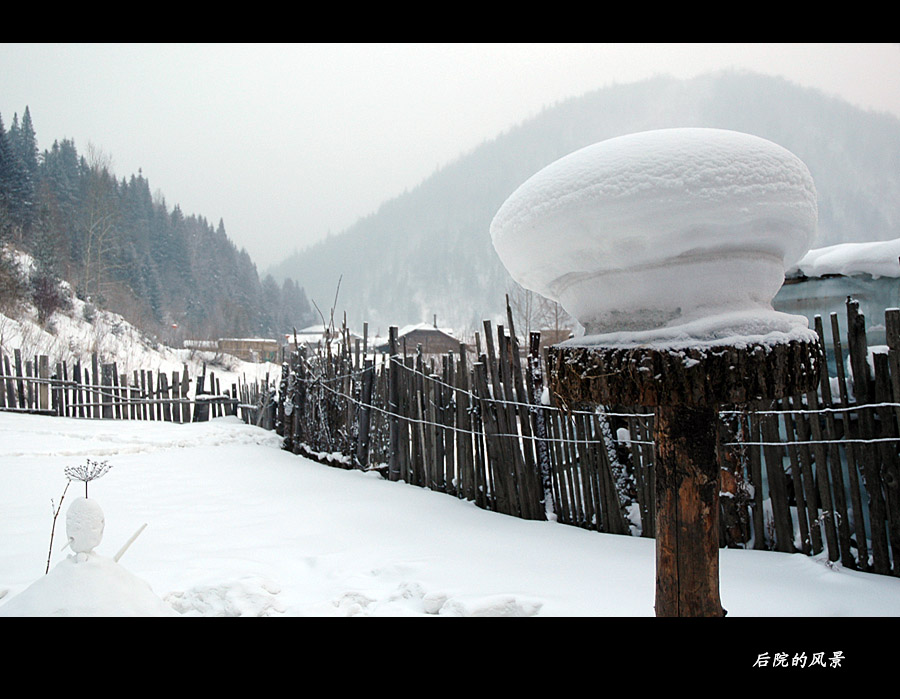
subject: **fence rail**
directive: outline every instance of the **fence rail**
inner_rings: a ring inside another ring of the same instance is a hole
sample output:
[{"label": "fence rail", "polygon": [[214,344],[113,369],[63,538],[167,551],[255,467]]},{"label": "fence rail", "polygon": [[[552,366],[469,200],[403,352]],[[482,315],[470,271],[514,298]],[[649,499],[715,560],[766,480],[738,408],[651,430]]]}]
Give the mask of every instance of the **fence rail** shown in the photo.
[{"label": "fence rail", "polygon": [[[519,349],[510,312],[507,329],[485,322],[483,336],[476,335],[476,361],[469,362],[470,349],[462,343],[457,354],[432,355],[401,345],[392,327],[389,352],[374,358],[347,342],[340,353],[310,355],[302,347],[291,354],[282,371],[274,427],[284,437],[284,448],[341,467],[379,470],[387,477],[466,499],[484,508],[529,519],[554,518],[560,522],[604,532],[654,536],[655,499],[653,413],[623,405],[584,410],[563,409],[545,391],[546,352],[539,352],[539,335],[532,334],[527,352]],[[819,555],[850,568],[882,574],[900,574],[900,309],[886,310],[887,346],[870,353],[858,303],[848,298],[845,350],[836,313],[830,315],[830,340],[818,316],[815,328],[826,351],[826,374],[818,391],[741,406],[722,406],[719,425],[720,505],[720,542],[723,546]]]},{"label": "fence rail", "polygon": [[11,356],[0,349],[0,410],[82,418],[168,421],[177,423],[198,422],[225,415],[237,415],[245,421],[272,428],[272,410],[265,407],[271,396],[266,384],[241,382],[232,384],[230,391],[221,387],[219,378],[211,371],[207,373],[205,364],[201,373],[191,378],[186,364],[181,371],[137,370],[121,373],[115,363],[101,363],[95,353],[89,365],[83,366],[80,361],[55,363],[52,368],[48,357],[43,355],[25,359],[20,350],[15,349]]}]

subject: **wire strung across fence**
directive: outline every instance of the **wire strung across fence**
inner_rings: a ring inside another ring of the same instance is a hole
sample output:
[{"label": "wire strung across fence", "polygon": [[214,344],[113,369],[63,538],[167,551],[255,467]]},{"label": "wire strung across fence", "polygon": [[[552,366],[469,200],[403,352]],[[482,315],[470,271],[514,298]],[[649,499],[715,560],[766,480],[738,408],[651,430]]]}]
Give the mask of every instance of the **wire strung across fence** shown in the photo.
[{"label": "wire strung across fence", "polygon": [[[601,531],[653,536],[655,503],[653,412],[624,405],[574,410],[547,399],[544,384],[546,354],[539,351],[539,336],[530,336],[528,352],[520,353],[510,317],[508,334],[486,322],[476,361],[470,363],[465,345],[456,353],[425,355],[419,347],[411,354],[395,339],[389,351],[371,359],[349,349],[326,357],[297,351],[283,369],[275,423],[287,449],[309,455],[343,453],[342,466],[378,470],[387,477],[473,500],[481,507],[529,518],[554,517],[557,521]],[[820,391],[742,406],[723,406],[720,415],[720,515],[722,545],[815,554],[825,551],[829,560],[872,573],[899,574],[894,552],[900,549],[900,499],[890,485],[900,473],[896,443],[900,441],[900,311],[886,311],[889,349],[869,359],[864,324],[856,303],[848,299],[848,336],[845,356],[836,314],[832,314],[831,351],[838,375],[822,382]],[[823,347],[828,347],[820,317],[815,325]]]},{"label": "wire strung across fence", "polygon": [[[323,388],[338,397],[351,402],[358,406],[378,411],[388,417],[393,417],[410,423],[419,424],[469,435],[478,436],[482,433],[471,430],[466,430],[450,425],[423,420],[394,412],[370,403],[364,403],[356,398],[329,387],[322,381]],[[851,412],[886,407],[900,408],[900,403],[889,402],[836,409],[798,410],[791,409],[777,410],[753,410],[754,415],[783,415],[788,414],[811,415],[823,415],[828,413]],[[741,446],[784,446],[832,444],[835,440],[793,440],[781,439],[773,442],[757,441],[739,441],[723,442],[722,446],[736,447]],[[506,437],[538,441],[551,441],[575,444],[606,444],[606,440],[595,440],[539,437],[520,433],[496,434],[495,437]],[[653,418],[653,413],[619,413],[606,411],[601,407],[594,411],[564,411],[568,414],[596,415],[602,418],[619,417],[642,419]],[[900,442],[900,436],[864,439],[842,437],[840,444],[872,444],[886,442]],[[527,404],[486,397],[485,401],[510,406],[525,405],[531,409],[558,412],[562,409],[554,406]],[[633,444],[655,446],[655,440],[637,440],[629,437],[626,442]],[[729,415],[747,415],[749,411],[719,411],[720,416]],[[311,383],[319,383],[318,379],[304,379]],[[338,378],[347,378],[353,375],[349,374]],[[422,375],[427,379],[433,379],[428,375]],[[474,395],[465,391],[467,395]]]},{"label": "wire strung across fence", "polygon": [[71,417],[110,419],[162,420],[180,423],[202,421],[225,415],[238,415],[247,422],[253,422],[271,427],[271,410],[265,411],[265,399],[269,391],[254,384],[233,384],[230,392],[221,388],[218,377],[204,366],[201,374],[190,377],[186,364],[181,371],[132,370],[120,373],[115,362],[101,363],[96,354],[91,357],[90,365],[82,367],[80,361],[56,362],[53,368],[48,357],[41,355],[26,360],[18,348],[11,355],[0,351],[0,411],[23,412]]}]

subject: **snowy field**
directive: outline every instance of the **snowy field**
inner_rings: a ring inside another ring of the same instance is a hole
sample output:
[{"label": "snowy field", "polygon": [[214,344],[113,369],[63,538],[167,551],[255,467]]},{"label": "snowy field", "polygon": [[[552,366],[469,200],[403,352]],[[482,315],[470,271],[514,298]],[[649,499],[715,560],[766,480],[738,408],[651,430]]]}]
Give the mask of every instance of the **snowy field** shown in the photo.
[{"label": "snowy field", "polygon": [[[279,436],[228,417],[196,424],[84,420],[0,413],[0,451],[4,475],[0,498],[0,614],[69,614],[44,596],[25,594],[26,588],[45,576],[53,515],[67,481],[63,469],[93,460],[108,461],[112,469],[89,486],[89,494],[105,512],[105,532],[94,554],[111,560],[141,525],[148,524],[117,564],[145,582],[170,607],[183,616],[436,616],[653,617],[655,552],[651,540],[590,532],[551,522],[531,522],[482,510],[467,502],[368,474],[325,466],[279,449]],[[728,617],[791,616],[900,616],[900,579],[830,567],[821,559],[770,552],[723,550],[721,554],[721,592]],[[65,549],[65,509],[84,489],[73,480],[57,521],[50,575],[73,555]],[[130,613],[108,598],[76,613]]]}]

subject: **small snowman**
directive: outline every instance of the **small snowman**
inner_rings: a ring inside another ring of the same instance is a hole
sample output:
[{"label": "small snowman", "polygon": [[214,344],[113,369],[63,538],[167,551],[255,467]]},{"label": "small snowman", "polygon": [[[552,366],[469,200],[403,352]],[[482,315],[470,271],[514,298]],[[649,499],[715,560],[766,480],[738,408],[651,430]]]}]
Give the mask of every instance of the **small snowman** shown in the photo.
[{"label": "small snowman", "polygon": [[77,498],[69,507],[66,518],[67,543],[63,548],[69,547],[76,555],[77,560],[84,561],[101,542],[105,524],[104,514],[98,503],[94,500],[88,498],[88,483],[106,474],[111,467],[107,461],[99,462],[88,459],[85,464],[66,468],[65,473],[70,480],[84,481],[85,491],[84,497]]},{"label": "small snowman", "polygon": [[65,472],[71,481],[76,480],[85,482],[84,496],[74,499],[66,513],[66,542],[62,548],[73,551],[50,570],[48,559],[47,573],[0,607],[0,617],[67,616],[179,616],[178,612],[153,593],[148,583],[129,572],[117,562],[146,526],[140,527],[112,559],[95,551],[102,541],[105,525],[104,513],[96,500],[88,498],[88,482],[106,474],[109,464],[88,461],[85,465],[67,468]]}]

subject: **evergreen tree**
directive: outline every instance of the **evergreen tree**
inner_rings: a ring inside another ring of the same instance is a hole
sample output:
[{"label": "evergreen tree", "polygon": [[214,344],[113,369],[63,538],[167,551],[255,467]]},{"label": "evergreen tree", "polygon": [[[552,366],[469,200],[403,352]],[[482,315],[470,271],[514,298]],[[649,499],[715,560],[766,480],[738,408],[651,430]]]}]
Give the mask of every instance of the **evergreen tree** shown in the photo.
[{"label": "evergreen tree", "polygon": [[[3,128],[2,119],[0,117],[0,239],[22,241],[23,233],[29,222],[33,196],[33,186],[26,167],[19,156],[15,144],[16,137],[6,133]],[[17,126],[16,134],[21,129]]]},{"label": "evergreen tree", "polygon": [[87,158],[79,154],[72,140],[55,141],[50,149],[39,153],[30,110],[27,106],[21,120],[16,114],[8,132],[0,118],[0,242],[10,241],[35,259],[35,274],[24,280],[4,256],[0,261],[0,301],[28,298],[36,304],[44,320],[65,300],[57,297],[59,277],[69,280],[81,296],[120,313],[147,331],[157,332],[176,322],[185,336],[206,337],[265,334],[274,335],[311,323],[310,307],[302,288],[287,279],[281,287],[270,277],[261,281],[254,262],[228,238],[222,218],[215,227],[201,215],[186,216],[177,204],[170,212],[162,195],[151,196],[149,184],[141,173],[118,179],[112,172],[109,158],[89,146]]},{"label": "evergreen tree", "polygon": [[33,126],[29,108],[26,106],[18,136],[15,146],[20,157],[32,180],[36,180],[38,167],[38,149],[36,135]]},{"label": "evergreen tree", "polygon": [[36,209],[35,204],[35,193],[37,170],[37,150],[36,139],[29,111],[27,107],[20,127],[17,114],[14,115],[8,136],[8,141],[18,165],[17,186],[18,190],[17,201],[17,211],[18,223],[23,232],[27,233],[34,219]]}]

